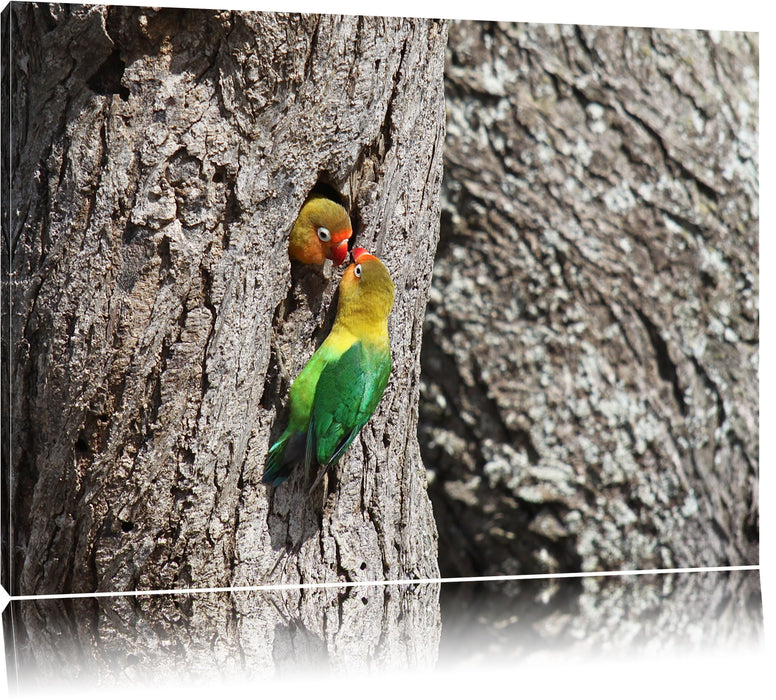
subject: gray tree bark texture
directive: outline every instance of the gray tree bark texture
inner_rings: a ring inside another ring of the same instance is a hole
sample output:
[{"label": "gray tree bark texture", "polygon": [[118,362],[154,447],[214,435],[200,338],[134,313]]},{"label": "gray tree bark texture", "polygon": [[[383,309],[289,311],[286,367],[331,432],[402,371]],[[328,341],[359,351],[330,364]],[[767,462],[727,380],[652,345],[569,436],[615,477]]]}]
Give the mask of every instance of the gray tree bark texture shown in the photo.
[{"label": "gray tree bark texture", "polygon": [[[3,583],[15,594],[418,579],[438,576],[436,532],[416,435],[422,326],[438,235],[444,125],[443,71],[446,24],[422,20],[67,5],[12,4],[4,22],[14,44],[10,79],[13,218],[5,236],[11,252],[11,346],[4,348],[14,392],[5,417],[12,448],[3,465],[12,500],[13,528],[5,545],[14,552]],[[390,383],[373,418],[329,477],[325,494],[309,501],[301,475],[273,490],[260,483],[268,444],[281,430],[288,387],[328,331],[339,274],[292,267],[287,256],[287,234],[308,192],[324,185],[337,191],[349,207],[355,224],[354,242],[380,255],[394,278],[397,298],[389,321],[394,365]],[[418,664],[433,658],[439,633],[438,587],[426,586],[388,604],[389,593],[347,588],[287,596],[283,605],[237,595],[187,611],[192,639],[233,623],[270,654],[273,633],[254,639],[249,631],[302,626],[345,657],[359,659],[375,650],[369,643],[354,651],[356,640],[376,635],[384,646],[418,638]],[[93,643],[134,634],[118,615],[95,615],[85,629]],[[52,628],[31,614],[25,622],[34,649],[43,648]],[[357,616],[362,634],[337,635],[337,624]]]},{"label": "gray tree bark texture", "polygon": [[446,72],[447,126],[441,236],[424,333],[420,436],[440,537],[440,568],[444,576],[756,564],[758,559],[758,36],[737,33],[456,22],[450,28]]}]

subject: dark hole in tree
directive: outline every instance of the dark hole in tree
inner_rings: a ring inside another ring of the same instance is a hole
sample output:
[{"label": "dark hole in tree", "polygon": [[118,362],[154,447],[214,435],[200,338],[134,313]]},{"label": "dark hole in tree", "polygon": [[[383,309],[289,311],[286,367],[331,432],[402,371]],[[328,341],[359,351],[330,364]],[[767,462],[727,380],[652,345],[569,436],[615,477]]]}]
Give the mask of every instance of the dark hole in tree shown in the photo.
[{"label": "dark hole in tree", "polygon": [[320,179],[312,189],[310,193],[312,195],[314,194],[322,196],[332,200],[344,206],[346,204],[342,196],[337,189],[322,179]]},{"label": "dark hole in tree", "polygon": [[118,94],[122,100],[127,101],[130,94],[129,89],[121,83],[126,65],[120,56],[119,50],[115,49],[86,83],[96,93],[106,95]]},{"label": "dark hole in tree", "polygon": [[700,273],[700,279],[703,286],[712,289],[716,288],[717,283],[715,278],[707,272],[702,270]]},{"label": "dark hole in tree", "polygon": [[74,448],[77,453],[88,453],[91,451],[87,442],[85,438],[79,437],[76,442]]}]

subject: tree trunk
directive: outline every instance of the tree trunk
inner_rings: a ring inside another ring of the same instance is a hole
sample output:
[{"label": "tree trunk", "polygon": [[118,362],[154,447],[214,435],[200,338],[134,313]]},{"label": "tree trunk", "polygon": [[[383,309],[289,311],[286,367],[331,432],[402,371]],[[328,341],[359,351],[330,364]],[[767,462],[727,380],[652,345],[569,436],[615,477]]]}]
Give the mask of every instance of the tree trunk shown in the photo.
[{"label": "tree trunk", "polygon": [[434,474],[431,490],[440,536],[440,569],[445,576],[753,564],[758,559],[758,36],[715,32],[458,22],[451,24],[446,72],[447,128],[441,236],[423,342],[424,388],[420,426],[424,460]]},{"label": "tree trunk", "polygon": [[[4,468],[12,501],[13,529],[4,546],[13,554],[3,582],[15,594],[423,578],[438,576],[436,534],[416,433],[422,325],[437,240],[444,129],[443,69],[446,25],[438,21],[94,6],[12,4],[4,16],[4,34],[12,36],[11,199],[15,211],[3,239],[11,248],[11,345],[3,350],[13,387],[12,404],[5,407]],[[339,274],[290,266],[286,237],[306,195],[318,185],[340,194],[352,213],[355,243],[379,254],[391,273],[398,293],[389,322],[394,370],[374,417],[329,477],[325,496],[310,500],[300,476],[273,490],[260,483],[267,448],[283,420],[288,387],[328,331]],[[418,614],[397,614],[380,594],[327,588],[320,607],[304,605],[305,594],[272,609],[279,626],[293,619],[320,633],[330,603],[346,618],[351,600],[362,627],[390,640],[402,634],[428,641],[439,633],[438,587],[408,593],[403,604]],[[223,606],[195,619],[240,617],[242,626],[269,609],[250,598],[222,598]],[[115,627],[109,618],[85,629],[88,634]],[[47,634],[45,623],[30,632]]]}]

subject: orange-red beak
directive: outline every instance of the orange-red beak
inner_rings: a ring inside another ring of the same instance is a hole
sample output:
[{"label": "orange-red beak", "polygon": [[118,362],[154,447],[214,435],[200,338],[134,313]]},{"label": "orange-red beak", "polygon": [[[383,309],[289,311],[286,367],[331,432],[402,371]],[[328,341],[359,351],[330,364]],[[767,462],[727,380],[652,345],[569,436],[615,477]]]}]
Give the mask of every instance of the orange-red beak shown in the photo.
[{"label": "orange-red beak", "polygon": [[347,243],[348,245],[348,238],[338,244],[331,247],[329,251],[329,257],[333,262],[337,266],[341,265],[347,257],[348,253]]}]

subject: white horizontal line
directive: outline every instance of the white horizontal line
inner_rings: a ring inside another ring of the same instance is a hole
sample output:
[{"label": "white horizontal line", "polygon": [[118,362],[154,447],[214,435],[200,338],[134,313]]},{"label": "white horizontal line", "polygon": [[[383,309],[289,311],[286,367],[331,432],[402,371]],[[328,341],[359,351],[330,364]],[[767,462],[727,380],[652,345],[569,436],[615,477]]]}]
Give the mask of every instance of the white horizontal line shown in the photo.
[{"label": "white horizontal line", "polygon": [[759,564],[755,565],[653,569],[581,572],[462,577],[367,581],[345,581],[290,584],[261,584],[244,586],[150,590],[114,591],[100,591],[88,593],[70,593],[8,596],[9,601],[32,601],[85,598],[168,595],[186,595],[210,593],[223,593],[295,590],[314,588],[330,588],[382,586],[389,585],[393,586],[431,584],[556,579],[668,574],[703,573],[760,570]]}]

